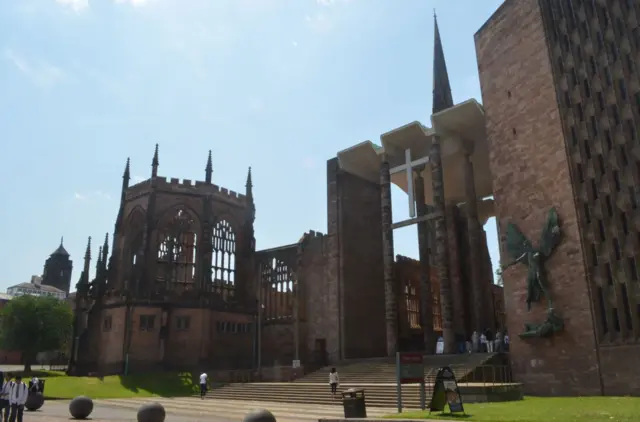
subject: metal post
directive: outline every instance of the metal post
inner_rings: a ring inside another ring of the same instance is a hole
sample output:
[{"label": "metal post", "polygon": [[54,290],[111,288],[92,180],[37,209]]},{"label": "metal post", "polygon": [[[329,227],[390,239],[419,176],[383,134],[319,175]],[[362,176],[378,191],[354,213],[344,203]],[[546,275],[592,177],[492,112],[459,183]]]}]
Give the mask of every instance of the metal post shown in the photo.
[{"label": "metal post", "polygon": [[262,283],[260,283],[259,292],[258,320],[257,330],[258,332],[257,337],[257,361],[258,375],[261,380],[262,349],[262,333],[263,313],[263,309],[264,305],[262,303]]},{"label": "metal post", "polygon": [[396,352],[396,372],[397,394],[397,407],[398,413],[401,413],[403,408],[402,403],[402,389],[401,385],[400,362],[400,352]]}]

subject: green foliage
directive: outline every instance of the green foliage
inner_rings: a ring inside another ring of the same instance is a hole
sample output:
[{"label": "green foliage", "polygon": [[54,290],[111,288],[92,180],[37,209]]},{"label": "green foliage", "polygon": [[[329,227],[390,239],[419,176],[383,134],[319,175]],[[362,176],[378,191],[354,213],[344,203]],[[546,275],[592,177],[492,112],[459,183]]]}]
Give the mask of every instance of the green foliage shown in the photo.
[{"label": "green foliage", "polygon": [[71,334],[73,325],[73,313],[68,303],[52,297],[38,297],[24,294],[9,301],[0,312],[0,345],[3,349],[21,351],[28,364],[34,360],[37,353],[43,351],[60,350],[64,345]]}]

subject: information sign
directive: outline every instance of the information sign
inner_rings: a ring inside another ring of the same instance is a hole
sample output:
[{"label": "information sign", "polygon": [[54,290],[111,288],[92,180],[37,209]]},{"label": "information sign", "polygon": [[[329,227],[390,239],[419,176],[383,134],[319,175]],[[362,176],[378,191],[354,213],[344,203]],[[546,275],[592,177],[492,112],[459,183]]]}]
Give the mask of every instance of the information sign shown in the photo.
[{"label": "information sign", "polygon": [[451,413],[464,413],[464,409],[461,394],[454,374],[450,367],[442,367],[437,372],[435,384],[433,389],[433,393],[430,405],[430,412],[443,412],[446,406],[448,405]]}]

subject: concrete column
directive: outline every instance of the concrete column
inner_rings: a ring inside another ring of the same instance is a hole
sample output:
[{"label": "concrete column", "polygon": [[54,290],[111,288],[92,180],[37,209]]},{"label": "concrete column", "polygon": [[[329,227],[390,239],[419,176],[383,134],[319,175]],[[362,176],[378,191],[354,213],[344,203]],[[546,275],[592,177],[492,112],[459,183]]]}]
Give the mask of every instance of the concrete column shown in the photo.
[{"label": "concrete column", "polygon": [[436,247],[436,262],[438,277],[440,284],[440,290],[442,314],[442,326],[444,342],[444,354],[455,353],[455,334],[453,320],[453,305],[452,292],[449,274],[448,239],[445,218],[445,203],[444,180],[442,162],[440,141],[438,137],[434,136],[429,155],[430,155],[432,176],[433,199],[435,211],[441,214],[435,221]]},{"label": "concrete column", "polygon": [[466,152],[464,162],[464,176],[466,203],[467,231],[468,235],[470,266],[470,279],[472,288],[474,324],[474,330],[480,332],[488,327],[488,322],[486,316],[487,309],[486,308],[484,278],[485,273],[483,263],[483,248],[481,242],[481,227],[478,218],[477,200],[476,196],[474,172],[470,154]]},{"label": "concrete column", "polygon": [[[430,354],[435,353],[435,348],[436,340],[433,327],[433,303],[431,279],[430,275],[431,271],[430,267],[429,244],[428,240],[429,236],[429,223],[424,221],[417,224],[419,249],[420,269],[420,312],[424,343],[425,353]],[[425,167],[417,168],[415,183],[415,193],[417,212],[417,216],[420,217],[428,213],[428,208],[425,202],[424,185],[424,179],[422,173]]]},{"label": "concrete column", "polygon": [[392,220],[391,193],[390,170],[389,164],[385,156],[381,164],[380,173],[381,199],[382,226],[383,261],[384,273],[385,301],[385,315],[387,355],[394,356],[397,350],[397,331],[398,327],[397,314],[396,290],[394,274],[394,250]]}]

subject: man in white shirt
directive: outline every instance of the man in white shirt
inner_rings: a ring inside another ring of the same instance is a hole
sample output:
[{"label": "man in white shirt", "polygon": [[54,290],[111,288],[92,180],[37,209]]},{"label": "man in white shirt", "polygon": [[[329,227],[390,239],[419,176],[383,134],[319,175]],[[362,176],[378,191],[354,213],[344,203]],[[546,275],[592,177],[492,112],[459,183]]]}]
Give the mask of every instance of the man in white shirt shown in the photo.
[{"label": "man in white shirt", "polygon": [[9,396],[9,400],[11,412],[9,422],[16,422],[16,417],[18,422],[22,422],[23,418],[24,406],[26,402],[28,394],[28,388],[26,384],[22,382],[22,378],[20,375],[16,375],[15,381],[11,386]]},{"label": "man in white shirt", "polygon": [[201,399],[204,399],[205,396],[207,391],[207,384],[208,376],[204,371],[200,376],[200,391]]}]

